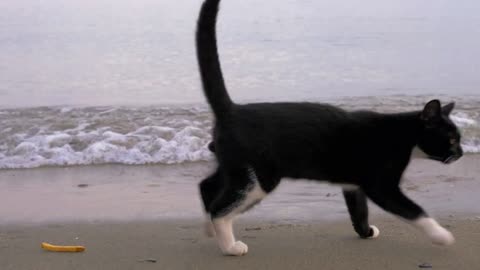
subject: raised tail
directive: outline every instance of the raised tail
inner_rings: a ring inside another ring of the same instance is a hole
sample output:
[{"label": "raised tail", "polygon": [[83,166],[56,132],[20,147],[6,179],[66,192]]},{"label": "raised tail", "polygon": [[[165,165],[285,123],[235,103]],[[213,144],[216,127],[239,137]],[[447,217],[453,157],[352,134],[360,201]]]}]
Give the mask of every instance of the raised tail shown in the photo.
[{"label": "raised tail", "polygon": [[216,22],[220,0],[205,0],[202,6],[197,24],[196,41],[197,56],[204,93],[212,109],[217,120],[221,122],[223,120],[229,115],[233,103],[228,94],[224,81],[221,69],[218,53],[216,37]]}]

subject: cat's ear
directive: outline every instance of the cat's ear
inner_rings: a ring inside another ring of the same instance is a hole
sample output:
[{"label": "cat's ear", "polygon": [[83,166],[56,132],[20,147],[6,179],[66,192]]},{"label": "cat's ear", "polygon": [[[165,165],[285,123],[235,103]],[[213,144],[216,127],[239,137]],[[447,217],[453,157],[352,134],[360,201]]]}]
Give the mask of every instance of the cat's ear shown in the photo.
[{"label": "cat's ear", "polygon": [[428,122],[437,119],[441,117],[442,111],[442,109],[441,104],[439,100],[430,100],[425,106],[421,114],[421,119]]},{"label": "cat's ear", "polygon": [[455,106],[455,103],[453,102],[451,103],[450,103],[442,107],[442,112],[443,114],[448,116],[453,110]]}]

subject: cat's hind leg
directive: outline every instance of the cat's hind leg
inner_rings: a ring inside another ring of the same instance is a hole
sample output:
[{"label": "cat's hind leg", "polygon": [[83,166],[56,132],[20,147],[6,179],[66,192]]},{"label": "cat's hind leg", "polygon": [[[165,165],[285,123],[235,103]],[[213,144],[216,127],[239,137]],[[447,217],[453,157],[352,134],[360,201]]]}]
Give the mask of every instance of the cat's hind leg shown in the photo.
[{"label": "cat's hind leg", "polygon": [[211,237],[215,236],[215,232],[210,216],[210,207],[215,198],[219,196],[223,186],[220,175],[219,168],[213,174],[205,179],[199,184],[199,188],[201,197],[204,207],[207,218],[205,222],[205,232],[207,236]]},{"label": "cat's hind leg", "polygon": [[376,187],[370,187],[364,190],[368,197],[374,202],[385,210],[401,217],[405,219],[416,227],[423,231],[432,241],[434,244],[443,245],[448,245],[453,244],[455,240],[452,234],[446,229],[439,225],[437,221],[427,215],[423,209],[403,194],[403,193],[398,186],[394,187],[386,187],[382,188]]},{"label": "cat's hind leg", "polygon": [[347,206],[354,229],[361,238],[375,238],[379,236],[380,232],[378,228],[373,225],[369,225],[368,220],[368,208],[366,196],[364,192],[359,188],[353,188],[355,189],[348,188],[344,188],[343,193]]},{"label": "cat's hind leg", "polygon": [[235,216],[247,210],[264,198],[267,194],[261,187],[252,168],[240,168],[227,171],[222,177],[228,177],[225,189],[221,192],[220,196],[215,199],[210,208],[210,212],[213,225],[215,229],[218,244],[222,252],[226,255],[240,256],[248,253],[248,246],[240,241],[236,241],[233,231],[233,223]]}]

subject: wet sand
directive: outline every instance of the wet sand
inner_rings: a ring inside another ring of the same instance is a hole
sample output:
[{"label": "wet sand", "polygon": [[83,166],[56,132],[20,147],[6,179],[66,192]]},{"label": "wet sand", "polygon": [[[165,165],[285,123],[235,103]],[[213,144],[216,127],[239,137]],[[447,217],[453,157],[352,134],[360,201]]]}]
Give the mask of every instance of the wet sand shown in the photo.
[{"label": "wet sand", "polygon": [[[434,246],[420,233],[404,223],[392,218],[380,218],[375,222],[381,230],[380,238],[372,240],[361,240],[355,235],[347,222],[302,223],[298,224],[278,223],[241,222],[236,228],[238,238],[249,244],[249,253],[242,257],[223,257],[213,240],[205,237],[202,233],[202,228],[198,220],[113,223],[54,224],[39,226],[2,226],[0,236],[0,262],[2,270],[39,269],[59,270],[72,269],[257,269],[354,269],[362,270],[389,269],[419,269],[420,264],[429,264],[435,269],[446,269],[478,270],[480,266],[480,219],[441,219],[441,223],[450,228],[456,237],[458,243],[449,247]],[[87,249],[84,253],[72,254],[63,254],[44,251],[40,248],[41,241],[48,241],[59,244],[78,244],[85,245]]]},{"label": "wet sand", "polygon": [[[458,242],[450,247],[433,246],[426,237],[407,224],[372,206],[371,223],[379,226],[382,235],[376,240],[359,240],[352,229],[339,187],[304,181],[296,182],[286,181],[259,206],[239,219],[236,229],[238,238],[249,244],[249,253],[241,258],[222,257],[214,241],[203,236],[202,222],[203,216],[195,184],[212,170],[214,163],[200,163],[169,166],[124,166],[118,165],[0,171],[0,269],[225,269],[420,269],[419,265],[424,263],[432,265],[433,269],[480,269],[480,211],[478,195],[480,191],[480,157],[472,154],[449,166],[427,161],[414,161],[407,172],[403,186],[409,196],[419,203],[452,231]],[[58,244],[83,244],[88,250],[81,254],[56,254],[43,251],[39,246],[42,241]],[[155,263],[141,260],[156,259]]]}]

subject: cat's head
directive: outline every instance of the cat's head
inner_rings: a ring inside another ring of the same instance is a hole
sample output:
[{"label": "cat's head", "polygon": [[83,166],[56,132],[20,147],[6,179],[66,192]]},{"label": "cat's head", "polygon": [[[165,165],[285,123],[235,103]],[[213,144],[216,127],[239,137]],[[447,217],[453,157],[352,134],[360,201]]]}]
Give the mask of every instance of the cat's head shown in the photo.
[{"label": "cat's head", "polygon": [[459,159],[464,154],[460,142],[461,136],[457,127],[449,117],[450,114],[454,108],[455,104],[451,103],[442,107],[439,100],[432,100],[426,104],[423,110],[420,114],[420,118],[423,126],[417,146],[426,154],[428,158],[446,163],[451,163]]}]

